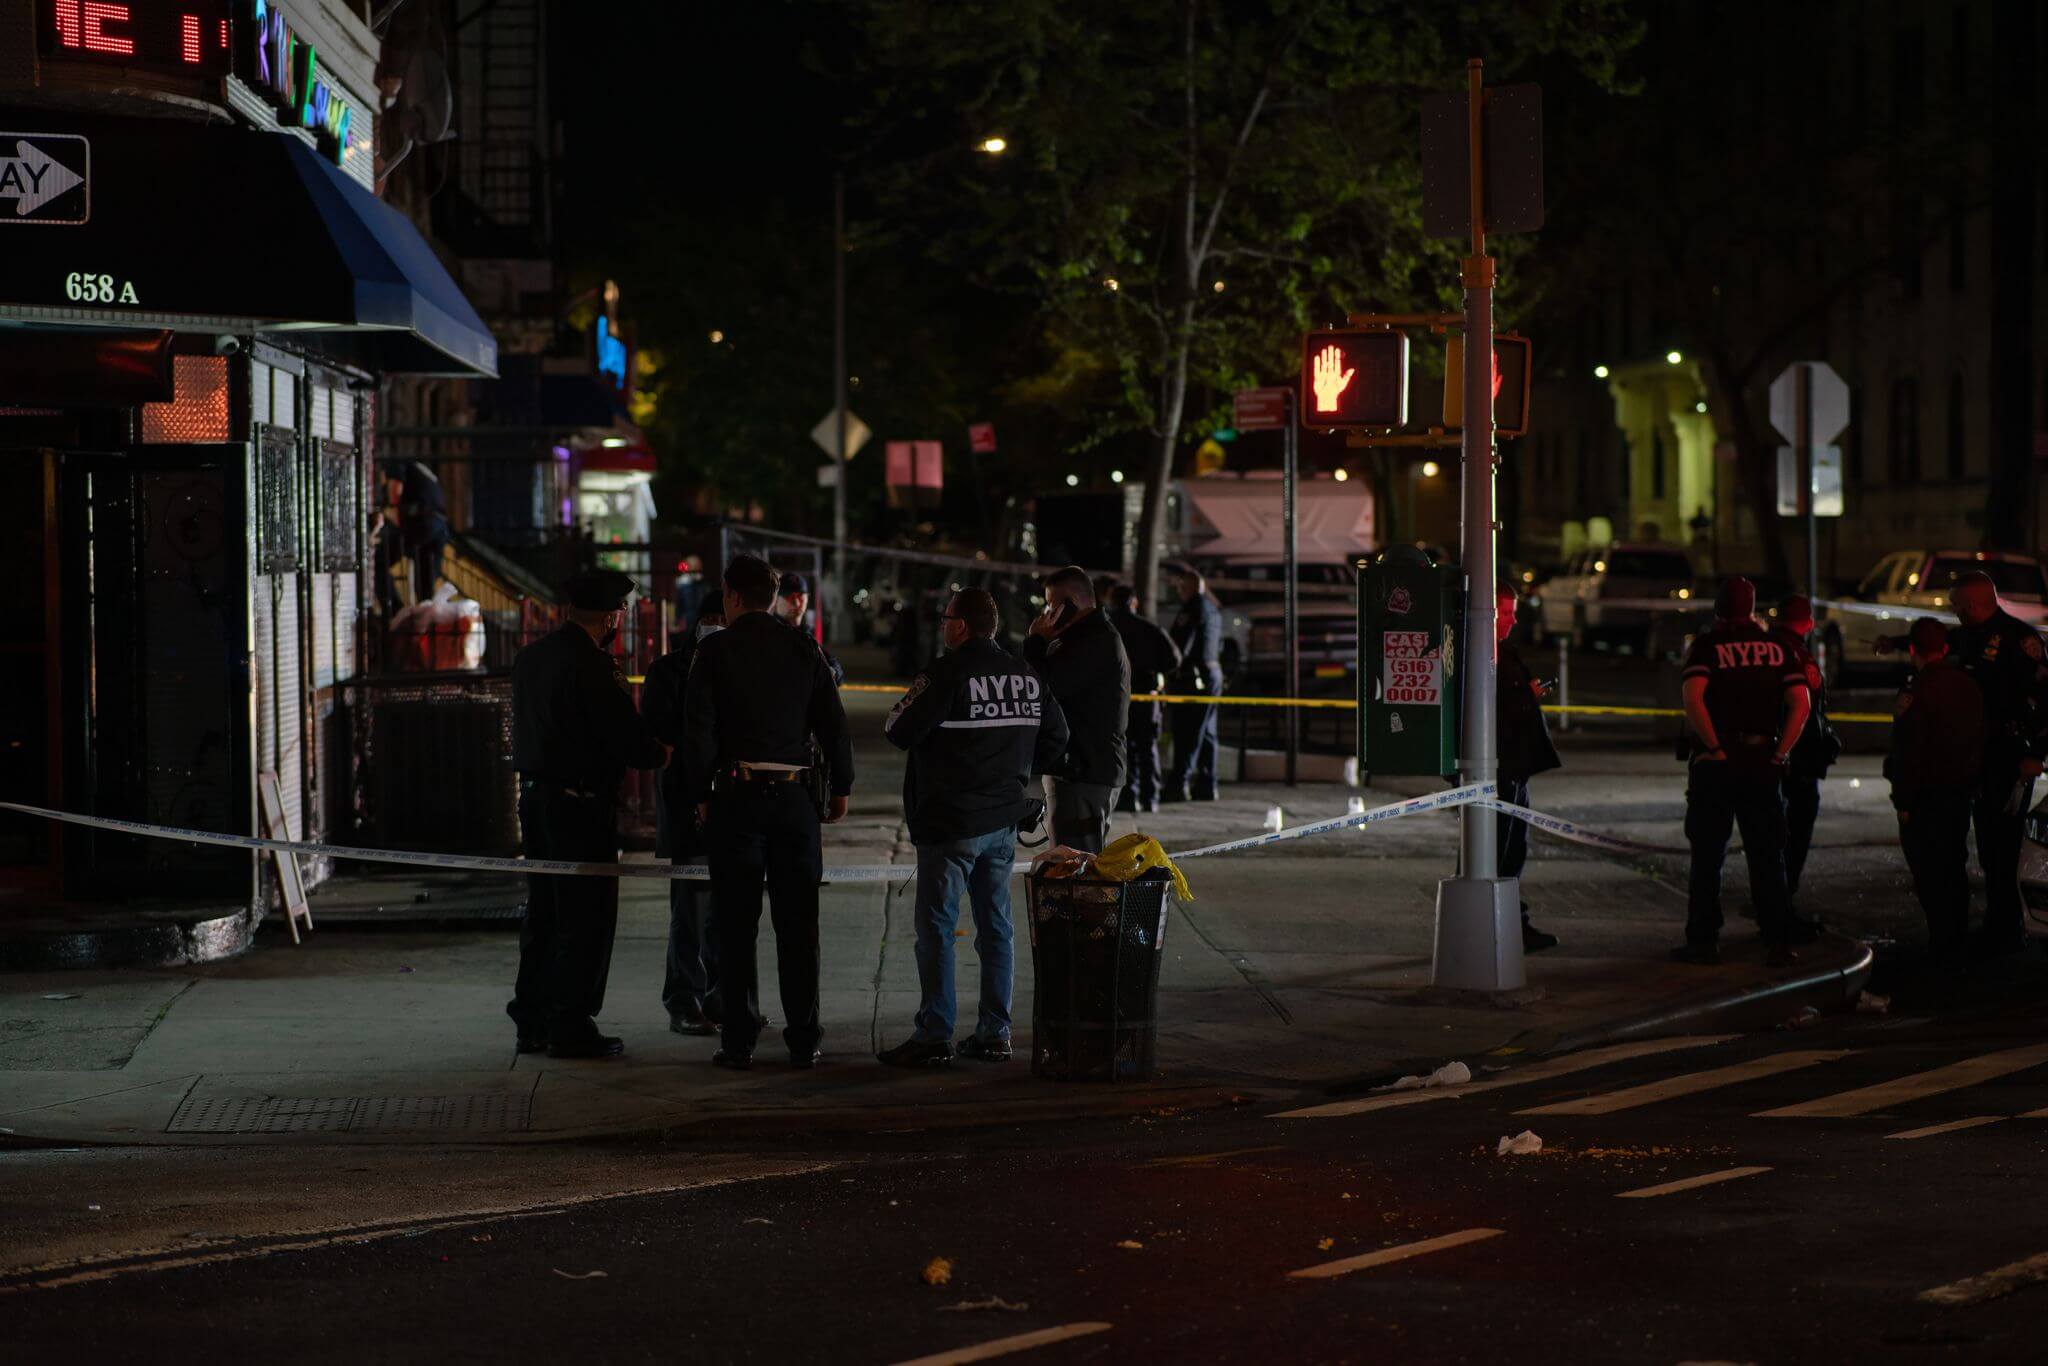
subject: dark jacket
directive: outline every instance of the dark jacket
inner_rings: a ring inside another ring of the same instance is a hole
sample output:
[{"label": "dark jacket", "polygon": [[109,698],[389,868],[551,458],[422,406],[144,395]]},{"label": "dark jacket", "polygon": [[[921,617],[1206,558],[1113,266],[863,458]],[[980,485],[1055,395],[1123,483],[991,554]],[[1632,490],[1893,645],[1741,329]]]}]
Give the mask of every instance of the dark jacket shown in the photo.
[{"label": "dark jacket", "polygon": [[[641,692],[641,713],[657,738],[681,751],[685,743],[684,716],[687,682],[695,641],[688,640],[681,646],[656,659],[646,673]],[[684,781],[684,764],[679,761],[672,763],[660,773],[657,786],[657,855],[672,858],[692,858],[703,852],[694,803],[687,798]]]},{"label": "dark jacket", "polygon": [[816,641],[761,611],[749,612],[697,645],[686,691],[684,748],[676,757],[684,766],[682,795],[693,804],[709,797],[714,777],[739,762],[811,765],[813,735],[823,752],[831,795],[848,795],[855,777],[843,706]]},{"label": "dark jacket", "polygon": [[1017,826],[1029,808],[1032,775],[1056,766],[1068,743],[1068,727],[1060,706],[1035,669],[985,639],[972,639],[930,663],[914,680],[884,722],[889,741],[909,753],[903,800],[913,843],[924,844],[970,839]]},{"label": "dark jacket", "polygon": [[1214,691],[1221,682],[1222,614],[1215,599],[1205,592],[1190,601],[1183,602],[1169,634],[1181,655],[1183,679],[1193,682],[1197,691]]},{"label": "dark jacket", "polygon": [[1891,784],[1893,806],[1905,811],[1924,798],[1941,793],[1955,794],[1976,788],[1983,770],[1987,716],[1983,696],[1964,668],[1949,656],[1920,669],[1897,696],[1890,750],[1883,771]]},{"label": "dark jacket", "polygon": [[1782,644],[1798,662],[1803,672],[1810,701],[1809,717],[1788,756],[1787,773],[1792,777],[1823,779],[1841,753],[1841,744],[1828,716],[1824,676],[1803,635],[1781,626],[1771,628],[1770,637]]},{"label": "dark jacket", "polygon": [[626,768],[659,768],[665,753],[633,704],[617,660],[597,644],[585,629],[570,622],[520,650],[513,668],[513,758],[519,774],[615,798]]},{"label": "dark jacket", "polygon": [[1520,781],[1562,766],[1548,730],[1547,722],[1532,685],[1534,678],[1514,648],[1504,643],[1498,647],[1497,702],[1499,776]]},{"label": "dark jacket", "polygon": [[2048,758],[2048,670],[2042,640],[2034,630],[2001,609],[1980,626],[1953,626],[1948,633],[1949,658],[1975,681],[1983,695],[1987,771],[2013,772],[2023,757]]},{"label": "dark jacket", "polygon": [[1029,635],[1023,646],[1024,659],[1038,669],[1064,712],[1069,731],[1066,762],[1055,776],[1078,783],[1121,787],[1127,776],[1126,734],[1132,669],[1120,638],[1104,612],[1093,610],[1053,638]]},{"label": "dark jacket", "polygon": [[1170,680],[1180,671],[1181,652],[1169,634],[1155,622],[1131,609],[1107,609],[1106,613],[1124,645],[1130,664],[1132,687],[1137,694],[1156,691],[1163,680]]}]

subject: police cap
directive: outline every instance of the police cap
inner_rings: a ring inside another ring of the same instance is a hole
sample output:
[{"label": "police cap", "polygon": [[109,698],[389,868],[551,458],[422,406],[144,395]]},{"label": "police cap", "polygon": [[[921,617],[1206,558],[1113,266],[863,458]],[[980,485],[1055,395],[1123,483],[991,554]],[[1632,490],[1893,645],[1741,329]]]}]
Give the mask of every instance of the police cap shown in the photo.
[{"label": "police cap", "polygon": [[578,610],[594,612],[609,612],[624,609],[626,598],[637,590],[637,584],[630,576],[620,571],[600,568],[583,571],[571,578],[564,586],[569,605]]},{"label": "police cap", "polygon": [[777,590],[778,596],[787,597],[809,593],[806,579],[799,573],[785,571],[781,573]]}]

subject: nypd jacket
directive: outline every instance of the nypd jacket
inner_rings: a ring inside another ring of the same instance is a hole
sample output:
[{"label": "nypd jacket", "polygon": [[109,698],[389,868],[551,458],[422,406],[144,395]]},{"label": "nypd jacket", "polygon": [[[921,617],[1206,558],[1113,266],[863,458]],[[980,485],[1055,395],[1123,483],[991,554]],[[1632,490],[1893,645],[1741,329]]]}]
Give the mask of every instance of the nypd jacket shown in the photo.
[{"label": "nypd jacket", "polygon": [[884,729],[891,742],[911,755],[906,771],[904,801],[913,844],[941,843],[974,838],[1012,827],[1026,814],[1031,776],[1055,765],[1068,743],[1068,728],[1060,706],[1036,670],[986,639],[973,639],[929,664],[915,679],[888,716]]},{"label": "nypd jacket", "polygon": [[1053,776],[1071,782],[1120,788],[1126,780],[1128,759],[1126,739],[1132,675],[1130,663],[1119,635],[1103,611],[1091,611],[1049,640],[1040,634],[1026,637],[1023,658],[1039,668],[1065,715],[1070,734],[1067,761]]}]

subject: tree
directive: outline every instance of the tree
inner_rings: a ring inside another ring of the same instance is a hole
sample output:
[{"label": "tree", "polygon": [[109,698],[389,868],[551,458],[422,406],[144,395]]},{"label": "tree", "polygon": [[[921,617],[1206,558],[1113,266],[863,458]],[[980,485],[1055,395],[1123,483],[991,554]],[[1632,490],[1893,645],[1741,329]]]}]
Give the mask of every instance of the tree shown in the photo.
[{"label": "tree", "polygon": [[[1168,488],[1192,418],[1191,398],[1287,373],[1300,331],[1356,311],[1402,311],[1454,302],[1456,246],[1420,232],[1417,99],[1460,78],[1467,53],[1485,53],[1496,77],[1552,53],[1604,82],[1637,34],[1621,0],[1531,0],[1509,7],[1468,0],[1267,0],[1128,0],[1116,5],[1074,5],[1065,0],[865,0],[857,60],[875,96],[862,120],[874,143],[902,151],[889,210],[898,224],[916,223],[931,256],[1034,299],[1064,355],[1080,349],[1089,362],[1068,367],[1084,383],[1112,380],[1112,397],[1073,440],[1081,447],[1136,431],[1151,446],[1137,575],[1141,601],[1153,600]],[[941,156],[994,134],[1009,144],[1000,165]]]}]

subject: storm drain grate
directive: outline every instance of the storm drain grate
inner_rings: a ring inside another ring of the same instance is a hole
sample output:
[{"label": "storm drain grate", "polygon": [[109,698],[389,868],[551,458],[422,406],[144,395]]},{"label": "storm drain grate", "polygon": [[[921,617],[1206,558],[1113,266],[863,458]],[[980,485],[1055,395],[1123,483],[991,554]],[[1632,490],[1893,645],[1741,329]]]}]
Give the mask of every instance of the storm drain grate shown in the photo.
[{"label": "storm drain grate", "polygon": [[524,1131],[528,1126],[527,1097],[494,1092],[462,1095],[422,1096],[296,1097],[254,1096],[187,1098],[167,1126],[166,1132],[223,1134],[250,1133],[459,1131],[464,1132]]}]

